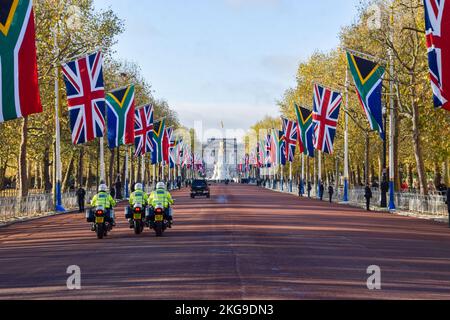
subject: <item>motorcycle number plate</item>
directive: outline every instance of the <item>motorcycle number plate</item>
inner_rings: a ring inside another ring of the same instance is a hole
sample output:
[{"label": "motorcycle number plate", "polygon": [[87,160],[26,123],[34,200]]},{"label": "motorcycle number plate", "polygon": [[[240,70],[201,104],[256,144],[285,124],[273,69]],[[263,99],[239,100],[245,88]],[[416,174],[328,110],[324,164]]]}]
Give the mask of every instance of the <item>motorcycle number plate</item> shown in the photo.
[{"label": "motorcycle number plate", "polygon": [[141,214],[134,214],[134,220],[141,220],[142,216]]},{"label": "motorcycle number plate", "polygon": [[98,223],[104,223],[104,217],[96,217],[96,223],[100,224]]},{"label": "motorcycle number plate", "polygon": [[163,220],[163,215],[155,215],[155,221],[158,222],[162,222]]}]

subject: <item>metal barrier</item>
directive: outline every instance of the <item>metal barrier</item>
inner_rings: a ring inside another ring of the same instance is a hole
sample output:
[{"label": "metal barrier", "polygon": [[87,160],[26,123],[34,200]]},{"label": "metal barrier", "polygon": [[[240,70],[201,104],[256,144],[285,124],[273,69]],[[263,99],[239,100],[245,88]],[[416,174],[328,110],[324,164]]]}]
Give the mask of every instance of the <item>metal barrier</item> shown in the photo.
[{"label": "metal barrier", "polygon": [[[446,200],[444,196],[436,195],[423,196],[423,195],[411,193],[399,193],[401,192],[395,194],[396,206],[398,211],[410,212],[432,217],[448,217],[448,208],[445,202]],[[282,183],[279,181],[267,181],[265,185],[263,182],[263,187],[274,191],[288,193],[299,196],[299,189],[297,185],[292,185],[292,191],[290,191],[289,181]],[[365,194],[365,190],[360,188],[358,188],[349,190],[349,204],[357,207],[365,208],[366,203]],[[377,205],[381,203],[381,194],[380,190],[373,190],[372,192],[373,196],[371,200],[371,205],[380,209],[382,208]],[[335,190],[333,197],[333,203],[342,203],[344,190],[341,186],[339,189]],[[318,198],[318,187],[313,185],[310,195],[311,198]],[[329,199],[328,192],[325,190],[324,201]],[[305,187],[305,196],[307,196],[306,185]]]},{"label": "metal barrier", "polygon": [[[0,198],[0,223],[4,223],[17,220],[42,216],[54,212],[55,207],[54,203],[53,194],[37,194],[22,198]],[[72,210],[78,207],[78,199],[75,192],[71,192],[62,194],[63,205],[66,210]],[[95,191],[87,191],[86,198],[87,204],[91,198],[95,195]]]}]

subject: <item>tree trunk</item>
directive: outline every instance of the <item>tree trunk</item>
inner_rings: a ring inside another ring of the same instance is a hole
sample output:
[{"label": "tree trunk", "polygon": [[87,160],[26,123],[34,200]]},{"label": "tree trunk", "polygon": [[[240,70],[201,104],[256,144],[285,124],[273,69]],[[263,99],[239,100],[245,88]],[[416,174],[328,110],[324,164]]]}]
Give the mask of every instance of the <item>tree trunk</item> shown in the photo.
[{"label": "tree trunk", "polygon": [[44,151],[43,166],[43,186],[46,193],[48,193],[52,191],[51,175],[50,170],[51,163],[50,162],[50,148],[51,147],[47,146]]},{"label": "tree trunk", "polygon": [[413,141],[414,153],[415,157],[419,183],[420,187],[420,193],[423,195],[427,195],[428,193],[423,157],[421,142],[420,127],[419,108],[416,102],[415,76],[413,72],[411,75],[411,90],[412,116],[412,127]]},{"label": "tree trunk", "polygon": [[361,169],[359,163],[357,166],[357,181],[358,187],[360,187],[362,183],[361,174]]},{"label": "tree trunk", "polygon": [[18,194],[20,197],[24,197],[28,196],[28,187],[27,164],[27,151],[28,129],[28,119],[23,117],[22,123],[21,140],[19,156],[19,190]]},{"label": "tree trunk", "polygon": [[85,189],[88,190],[91,186],[92,171],[91,168],[91,158],[89,154],[87,156],[87,164],[86,169],[87,169],[85,185]]},{"label": "tree trunk", "polygon": [[113,182],[114,172],[114,164],[115,154],[114,149],[110,149],[110,158],[109,167],[108,184],[110,188],[112,188],[114,181]]},{"label": "tree trunk", "polygon": [[450,181],[450,177],[449,166],[448,160],[446,160],[443,164],[443,170],[444,184],[448,187],[450,187],[449,185]]},{"label": "tree trunk", "polygon": [[437,189],[440,184],[441,184],[442,180],[442,175],[440,165],[438,162],[435,162],[434,167],[434,184]]},{"label": "tree trunk", "polygon": [[134,157],[132,157],[129,159],[130,169],[130,177],[129,175],[130,182],[129,180],[130,186],[131,186],[135,184],[135,166]]},{"label": "tree trunk", "polygon": [[84,185],[84,148],[82,145],[79,150],[78,164],[77,173],[77,186],[80,187]]},{"label": "tree trunk", "polygon": [[410,163],[408,166],[408,182],[410,190],[412,190],[414,186],[413,184],[414,184],[413,167],[414,166]]},{"label": "tree trunk", "polygon": [[75,155],[76,151],[74,150],[71,155],[71,156],[68,168],[67,169],[66,174],[63,180],[62,184],[63,192],[65,192],[69,190],[70,185],[70,180],[72,176],[72,172],[74,167],[75,157]]},{"label": "tree trunk", "polygon": [[5,182],[5,178],[7,165],[7,161],[3,162],[0,168],[0,190],[3,190],[4,188]]}]

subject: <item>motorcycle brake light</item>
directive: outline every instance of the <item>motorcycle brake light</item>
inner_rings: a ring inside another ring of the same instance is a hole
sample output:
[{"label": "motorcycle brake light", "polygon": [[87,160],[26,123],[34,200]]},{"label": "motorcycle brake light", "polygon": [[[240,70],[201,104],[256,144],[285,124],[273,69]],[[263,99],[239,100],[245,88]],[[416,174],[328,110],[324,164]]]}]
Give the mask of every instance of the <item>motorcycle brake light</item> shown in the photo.
[{"label": "motorcycle brake light", "polygon": [[136,208],[135,210],[136,212],[140,212],[142,210],[140,208]]},{"label": "motorcycle brake light", "polygon": [[162,209],[156,209],[156,213],[162,213]]},{"label": "motorcycle brake light", "polygon": [[100,210],[95,213],[98,215],[103,215],[103,211],[100,211]]}]

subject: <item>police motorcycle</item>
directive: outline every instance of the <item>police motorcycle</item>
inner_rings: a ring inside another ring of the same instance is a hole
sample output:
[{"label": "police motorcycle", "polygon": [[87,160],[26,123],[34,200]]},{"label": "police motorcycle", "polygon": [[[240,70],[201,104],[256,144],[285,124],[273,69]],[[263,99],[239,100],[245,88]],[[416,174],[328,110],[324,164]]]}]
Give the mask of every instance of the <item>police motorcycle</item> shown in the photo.
[{"label": "police motorcycle", "polygon": [[169,213],[171,209],[169,206],[166,210],[162,204],[158,204],[153,208],[149,208],[147,215],[147,224],[149,228],[154,230],[157,237],[161,237],[165,231],[169,228],[171,228],[170,215]]},{"label": "police motorcycle", "polygon": [[91,230],[96,233],[98,239],[102,239],[108,235],[108,233],[112,231],[113,227],[111,222],[114,216],[114,210],[110,208],[109,215],[110,215],[108,218],[108,211],[102,206],[98,206],[94,209],[88,210],[86,214],[87,222],[92,224]]},{"label": "police motorcycle", "polygon": [[141,234],[144,230],[145,224],[144,219],[145,221],[145,207],[140,203],[136,203],[133,207],[131,211],[131,215],[129,218],[133,221],[130,221],[130,228],[133,228],[136,235],[137,235]]}]

